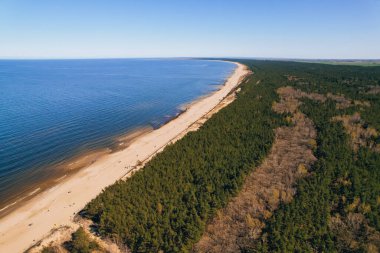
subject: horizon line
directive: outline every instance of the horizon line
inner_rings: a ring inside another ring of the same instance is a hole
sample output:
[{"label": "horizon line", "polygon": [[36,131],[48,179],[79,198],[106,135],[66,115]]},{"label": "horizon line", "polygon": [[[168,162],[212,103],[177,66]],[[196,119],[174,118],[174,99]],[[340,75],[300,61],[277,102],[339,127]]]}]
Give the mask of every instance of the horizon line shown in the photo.
[{"label": "horizon line", "polygon": [[205,56],[200,57],[180,56],[175,56],[171,57],[169,56],[167,57],[45,57],[47,58],[41,57],[42,58],[36,57],[19,58],[15,57],[5,58],[0,57],[0,60],[101,60],[134,59],[138,60],[139,59],[150,59],[154,60],[155,59],[235,59],[270,60],[292,60],[290,61],[297,60],[306,61],[310,60],[315,61],[374,61],[372,62],[380,61],[380,58],[313,58],[291,57],[253,57],[231,56],[222,56],[218,57],[212,56],[209,57]]}]

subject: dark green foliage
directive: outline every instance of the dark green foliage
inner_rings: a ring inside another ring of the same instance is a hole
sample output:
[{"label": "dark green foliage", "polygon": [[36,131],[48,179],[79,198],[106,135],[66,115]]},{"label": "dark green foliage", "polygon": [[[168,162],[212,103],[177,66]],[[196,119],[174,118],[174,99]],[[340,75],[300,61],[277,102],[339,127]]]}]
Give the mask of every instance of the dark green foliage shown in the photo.
[{"label": "dark green foliage", "polygon": [[200,238],[207,222],[219,208],[223,207],[233,195],[237,193],[244,180],[244,176],[254,168],[266,155],[271,146],[274,135],[273,129],[278,126],[282,118],[271,110],[272,101],[277,97],[275,91],[276,86],[274,82],[263,83],[256,85],[257,79],[266,77],[257,75],[247,83],[243,85],[236,101],[212,117],[199,131],[190,133],[181,140],[167,148],[148,163],[145,168],[137,173],[125,182],[119,182],[108,188],[88,205],[85,210],[85,216],[95,221],[98,226],[99,233],[112,238],[116,241],[126,243],[135,252],[156,252],[160,250],[167,252],[174,252],[187,251]]},{"label": "dark green foliage", "polygon": [[95,241],[91,240],[82,227],[80,227],[77,231],[72,234],[72,238],[71,241],[67,242],[65,246],[71,253],[90,253],[94,251],[95,250],[99,250],[100,248],[99,246]]},{"label": "dark green foliage", "polygon": [[57,247],[49,246],[48,247],[44,247],[41,252],[42,253],[58,253],[60,252],[58,248],[57,250]]}]

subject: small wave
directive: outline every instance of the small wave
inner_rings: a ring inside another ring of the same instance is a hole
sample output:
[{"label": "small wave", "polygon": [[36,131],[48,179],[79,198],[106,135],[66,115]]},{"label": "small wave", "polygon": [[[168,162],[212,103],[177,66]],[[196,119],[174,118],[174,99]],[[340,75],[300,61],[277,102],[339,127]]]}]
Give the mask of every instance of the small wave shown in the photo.
[{"label": "small wave", "polygon": [[[66,174],[54,180],[57,182],[61,181],[63,179],[68,175]],[[74,164],[72,163],[68,164],[70,165]]]},{"label": "small wave", "polygon": [[39,187],[34,190],[28,193],[24,196],[19,198],[15,201],[11,203],[0,209],[0,212],[4,211],[9,208],[15,205],[26,198],[31,196],[35,194],[41,190],[41,188]]},{"label": "small wave", "polygon": [[42,189],[39,187],[37,188],[29,193],[28,192],[27,196],[31,196],[35,194],[36,193]]},{"label": "small wave", "polygon": [[9,204],[1,209],[0,208],[0,212],[1,212],[7,209],[12,206],[13,206],[19,202],[20,201],[16,201],[14,202],[10,204]]}]

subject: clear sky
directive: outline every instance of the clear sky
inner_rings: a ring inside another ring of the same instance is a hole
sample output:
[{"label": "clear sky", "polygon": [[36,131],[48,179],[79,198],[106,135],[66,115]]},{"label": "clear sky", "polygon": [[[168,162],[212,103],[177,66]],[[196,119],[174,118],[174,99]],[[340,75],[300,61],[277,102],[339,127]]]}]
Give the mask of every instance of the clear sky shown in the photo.
[{"label": "clear sky", "polygon": [[127,57],[219,57],[227,56],[242,57],[303,58],[372,58],[380,59],[380,0],[207,0],[0,0],[0,58],[72,58]]}]

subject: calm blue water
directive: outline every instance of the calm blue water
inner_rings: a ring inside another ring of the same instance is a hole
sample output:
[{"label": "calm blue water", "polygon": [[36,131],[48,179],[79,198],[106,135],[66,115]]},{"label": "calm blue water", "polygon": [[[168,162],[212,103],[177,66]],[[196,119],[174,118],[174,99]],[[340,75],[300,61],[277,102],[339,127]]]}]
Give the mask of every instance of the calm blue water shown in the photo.
[{"label": "calm blue water", "polygon": [[54,170],[54,165],[70,158],[79,153],[111,145],[113,137],[141,126],[151,125],[157,127],[179,112],[179,106],[216,89],[235,68],[232,63],[211,61],[191,60],[145,60],[120,59],[116,60],[0,60],[0,207],[15,196],[24,194],[30,184],[47,179]]}]

